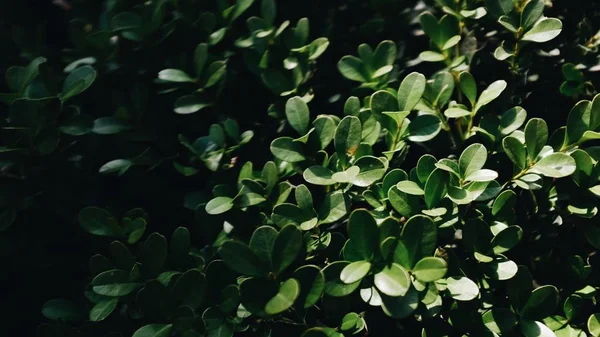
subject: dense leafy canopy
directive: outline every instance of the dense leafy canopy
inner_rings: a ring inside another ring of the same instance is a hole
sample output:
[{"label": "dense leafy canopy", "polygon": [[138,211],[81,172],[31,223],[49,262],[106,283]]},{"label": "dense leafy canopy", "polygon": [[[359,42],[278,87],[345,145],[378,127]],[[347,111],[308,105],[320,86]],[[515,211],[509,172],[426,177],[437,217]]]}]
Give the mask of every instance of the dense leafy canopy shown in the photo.
[{"label": "dense leafy canopy", "polygon": [[[333,1],[220,0],[78,1],[59,0],[48,5],[48,26],[22,1],[9,5],[12,17],[4,18],[1,91],[0,229],[8,279],[5,289],[21,289],[2,301],[17,318],[7,323],[20,327],[37,325],[37,336],[229,337],[234,336],[520,336],[531,337],[600,336],[600,230],[597,213],[600,206],[600,98],[594,86],[600,65],[599,5],[592,1],[513,0]],[[25,305],[26,315],[14,310]]]}]

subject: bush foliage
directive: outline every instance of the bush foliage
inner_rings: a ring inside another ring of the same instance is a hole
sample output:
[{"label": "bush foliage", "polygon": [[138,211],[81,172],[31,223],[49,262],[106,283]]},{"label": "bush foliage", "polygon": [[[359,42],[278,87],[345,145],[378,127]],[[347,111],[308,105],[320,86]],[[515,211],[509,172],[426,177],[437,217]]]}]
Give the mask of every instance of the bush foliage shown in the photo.
[{"label": "bush foliage", "polygon": [[600,227],[597,214],[600,203],[600,96],[593,85],[599,81],[600,8],[594,1],[510,0],[347,0],[343,1],[199,0],[61,0],[36,10],[32,0],[4,5],[2,70],[0,220],[5,288],[18,289],[7,297],[5,307],[25,306],[9,324],[38,336],[226,337],[231,336],[457,336],[600,337],[599,289],[600,285]]}]

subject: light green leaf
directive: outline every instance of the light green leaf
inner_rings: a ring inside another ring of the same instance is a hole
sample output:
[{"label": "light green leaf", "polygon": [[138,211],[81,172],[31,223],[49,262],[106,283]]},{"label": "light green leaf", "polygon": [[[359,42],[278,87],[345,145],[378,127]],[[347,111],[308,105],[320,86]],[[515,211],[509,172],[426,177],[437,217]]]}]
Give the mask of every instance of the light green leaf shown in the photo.
[{"label": "light green leaf", "polygon": [[266,314],[271,315],[275,315],[285,311],[290,308],[298,297],[300,293],[300,286],[299,282],[295,279],[292,278],[285,281],[280,285],[278,293],[271,299],[267,303],[264,310]]},{"label": "light green leaf", "polygon": [[472,174],[477,171],[481,170],[485,164],[487,160],[487,149],[482,144],[476,143],[467,147],[462,153],[459,159],[459,171],[460,175],[464,178]]},{"label": "light green leaf", "polygon": [[553,39],[561,33],[562,27],[562,23],[559,19],[553,18],[544,18],[535,23],[535,24],[532,28],[523,35],[522,40],[525,41],[530,41],[534,42],[541,43],[549,41]]},{"label": "light green leaf", "polygon": [[[399,111],[409,111],[413,109],[419,101],[425,90],[426,80],[425,76],[417,72],[413,72],[405,77],[401,83],[399,88],[397,97],[398,101],[398,105]],[[386,110],[389,111],[396,111],[394,110]]]},{"label": "light green leaf", "polygon": [[440,258],[436,257],[426,257],[418,261],[412,271],[413,275],[421,282],[431,282],[435,281],[444,277],[447,271],[448,267],[446,261]]},{"label": "light green leaf", "polygon": [[478,111],[482,107],[488,104],[492,101],[499,97],[502,92],[506,89],[507,85],[506,81],[502,80],[499,80],[494,82],[485,89],[481,94],[475,106],[475,111]]},{"label": "light green leaf", "polygon": [[447,58],[444,55],[433,51],[424,51],[419,54],[419,58],[424,61],[427,62],[439,62],[444,60]]},{"label": "light green leaf", "polygon": [[379,159],[375,157],[371,156],[363,156],[356,161],[354,167],[359,167],[359,172],[349,180],[354,185],[361,187],[367,187],[382,179],[385,174],[387,168],[385,163],[384,163]]},{"label": "light green leaf", "polygon": [[308,130],[310,116],[309,109],[306,103],[300,97],[296,96],[289,99],[286,103],[285,107],[285,111],[286,117],[291,127],[301,135],[307,134]]},{"label": "light green leaf", "polygon": [[224,213],[228,211],[233,208],[233,199],[228,197],[217,197],[212,199],[206,204],[205,209],[208,214],[215,215]]},{"label": "light green leaf", "polygon": [[291,137],[281,137],[276,139],[271,143],[270,148],[271,152],[276,158],[292,163],[304,161],[306,158],[303,152],[302,146],[299,142],[295,142]]},{"label": "light green leaf", "polygon": [[194,79],[191,77],[186,73],[180,70],[176,69],[164,69],[158,73],[158,78],[165,81],[172,82],[180,83],[191,82],[189,83],[194,82]]},{"label": "light green leaf", "polygon": [[386,267],[374,276],[374,283],[378,290],[384,294],[392,297],[403,296],[408,292],[411,284],[408,272],[400,265],[396,263],[393,263]]},{"label": "light green leaf", "polygon": [[595,313],[597,314],[590,315],[590,316],[587,321],[587,326],[588,330],[592,336],[596,337],[600,337],[600,313]]},{"label": "light green leaf", "polygon": [[346,164],[348,156],[353,156],[359,145],[361,140],[362,125],[359,119],[353,116],[346,116],[341,120],[336,129],[334,137],[334,146],[339,160]]},{"label": "light green leaf", "polygon": [[479,289],[476,283],[466,277],[451,277],[446,279],[447,283],[447,288],[451,295],[455,300],[462,301],[469,301],[475,299],[479,294]]},{"label": "light green leaf", "polygon": [[562,153],[553,153],[543,158],[532,167],[530,171],[534,173],[539,173],[547,177],[555,178],[559,178],[563,177],[568,176],[574,173],[576,169],[576,163],[574,159],[570,156],[566,154]]},{"label": "light green leaf", "polygon": [[371,269],[371,263],[367,261],[357,261],[345,266],[340,275],[341,281],[347,284],[351,284],[359,281],[363,279],[368,273]]},{"label": "light green leaf", "polygon": [[555,333],[545,325],[541,322],[524,319],[523,318],[520,322],[521,331],[525,337],[556,337]]},{"label": "light green leaf", "polygon": [[321,166],[313,166],[306,169],[303,174],[303,178],[308,182],[315,185],[331,185],[337,183],[332,177],[334,172],[325,167]]},{"label": "light green leaf", "polygon": [[414,182],[409,180],[404,180],[406,181],[400,181],[396,186],[398,190],[411,195],[424,195],[425,193],[421,188],[419,185]]},{"label": "light green leaf", "polygon": [[370,81],[370,76],[363,61],[357,57],[353,56],[346,55],[340,59],[337,65],[338,69],[343,76],[348,79],[354,81],[366,83]]},{"label": "light green leaf", "polygon": [[491,181],[497,178],[499,174],[495,171],[487,169],[482,169],[472,173],[463,179],[466,181],[485,182]]}]

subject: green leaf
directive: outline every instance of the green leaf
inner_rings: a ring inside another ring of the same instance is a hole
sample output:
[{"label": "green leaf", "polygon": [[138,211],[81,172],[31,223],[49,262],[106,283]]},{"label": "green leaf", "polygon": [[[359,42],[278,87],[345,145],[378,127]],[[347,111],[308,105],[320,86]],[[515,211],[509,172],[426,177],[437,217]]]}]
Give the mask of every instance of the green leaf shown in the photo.
[{"label": "green leaf", "polygon": [[254,253],[265,263],[271,264],[271,260],[274,241],[278,233],[273,227],[269,226],[261,226],[254,230],[249,243],[249,246]]},{"label": "green leaf", "polygon": [[309,48],[309,60],[315,60],[319,58],[327,49],[330,43],[328,39],[323,37],[316,39],[310,43]]},{"label": "green leaf", "polygon": [[173,326],[172,324],[150,324],[142,327],[135,331],[132,337],[169,337]]},{"label": "green leaf", "polygon": [[361,169],[357,166],[352,166],[345,170],[346,171],[337,172],[332,175],[332,179],[337,182],[340,183],[348,183],[352,181],[359,173]]},{"label": "green leaf", "polygon": [[569,144],[574,144],[580,141],[584,135],[586,131],[594,129],[591,126],[592,114],[592,102],[584,100],[577,103],[571,110],[568,116],[567,123],[567,137]]},{"label": "green leaf", "polygon": [[368,273],[371,269],[371,263],[367,261],[357,261],[348,265],[341,271],[340,278],[343,283],[350,284],[357,282],[363,279]]},{"label": "green leaf", "polygon": [[[397,96],[399,111],[410,111],[414,108],[421,98],[425,90],[426,82],[425,76],[417,72],[413,72],[405,77],[401,83],[398,92]],[[386,110],[389,111],[396,111],[394,110]]]},{"label": "green leaf", "polygon": [[359,209],[351,213],[348,222],[348,231],[350,238],[355,238],[356,247],[359,254],[364,260],[368,260],[372,259],[377,249],[378,249],[379,241],[378,227],[372,215],[367,210]]},{"label": "green leaf", "polygon": [[318,213],[319,215],[319,222],[323,224],[333,223],[339,220],[343,217],[349,212],[350,208],[350,203],[347,197],[342,191],[338,190],[327,194],[324,199],[320,204]]},{"label": "green leaf", "polygon": [[340,276],[341,272],[349,263],[345,261],[337,261],[328,265],[324,268],[323,272],[325,276],[326,283],[324,292],[329,295],[335,297],[343,297],[348,295],[355,291],[359,286],[361,282],[359,281],[352,284],[346,284],[341,281]]},{"label": "green leaf", "polygon": [[125,173],[133,164],[134,163],[130,160],[126,159],[117,159],[108,162],[103,165],[99,168],[99,173],[107,174],[108,173],[119,172],[119,176]]},{"label": "green leaf", "polygon": [[72,302],[68,300],[59,298],[50,300],[44,303],[42,310],[42,314],[48,319],[53,320],[74,321],[78,321],[82,319],[81,310]]},{"label": "green leaf", "polygon": [[221,214],[226,212],[233,208],[233,199],[228,197],[217,197],[212,199],[206,204],[205,209],[208,214],[215,215]]},{"label": "green leaf", "polygon": [[525,41],[530,41],[534,42],[541,43],[549,41],[553,39],[561,33],[562,27],[562,23],[559,19],[553,18],[543,18],[535,23],[535,25],[523,35],[522,40]]},{"label": "green leaf", "polygon": [[476,143],[469,146],[463,151],[459,159],[459,173],[463,179],[477,171],[481,170],[485,164],[487,160],[487,149],[481,144]]},{"label": "green leaf", "polygon": [[196,75],[199,79],[200,78],[205,65],[208,58],[208,44],[204,43],[201,43],[197,45],[197,46],[194,53],[194,64]]},{"label": "green leaf", "polygon": [[371,95],[370,105],[372,113],[376,116],[379,116],[385,112],[394,112],[398,110],[398,100],[396,96],[392,93],[388,91],[384,90],[379,90]]},{"label": "green leaf", "polygon": [[116,270],[111,270],[105,271],[97,275],[92,281],[92,289],[96,294],[112,297],[120,297],[128,295],[138,289],[140,285],[129,280],[129,273],[124,271],[114,269]]},{"label": "green leaf", "polygon": [[475,106],[475,111],[478,111],[482,107],[488,104],[500,96],[501,93],[506,89],[507,85],[506,81],[502,80],[498,80],[489,85],[481,94]]},{"label": "green leaf", "polygon": [[425,142],[435,138],[440,131],[441,130],[442,122],[437,116],[429,114],[425,114],[416,117],[408,126],[409,132],[408,140],[415,142]]},{"label": "green leaf", "polygon": [[91,86],[95,80],[97,74],[95,70],[90,66],[83,66],[75,70],[68,75],[63,84],[62,90],[60,96],[61,100],[64,101],[83,92]]},{"label": "green leaf", "polygon": [[521,170],[525,168],[527,164],[527,152],[524,145],[520,142],[517,138],[509,136],[504,138],[502,142],[503,148],[506,154],[513,163]]},{"label": "green leaf", "polygon": [[559,297],[557,288],[551,285],[546,285],[535,289],[531,294],[521,311],[522,316],[529,319],[542,319],[552,314],[557,306],[558,304]]},{"label": "green leaf", "polygon": [[412,314],[417,308],[419,303],[419,294],[414,287],[410,287],[408,291],[405,296],[396,297],[392,297],[381,295],[381,307],[385,314],[393,318],[400,319],[405,318]]},{"label": "green leaf", "polygon": [[383,294],[394,297],[406,295],[411,285],[409,274],[402,266],[396,263],[393,263],[386,267],[374,276],[374,283],[378,290],[382,292]]},{"label": "green leaf", "polygon": [[331,117],[321,116],[313,121],[313,126],[315,129],[314,134],[318,137],[320,148],[324,149],[330,144],[334,137],[336,127],[335,123]]},{"label": "green leaf", "polygon": [[518,226],[510,226],[505,229],[499,232],[492,240],[490,244],[493,248],[493,252],[496,254],[501,254],[510,250],[519,243],[523,235],[522,229]]},{"label": "green leaf", "polygon": [[519,107],[513,107],[501,115],[500,120],[499,131],[501,135],[506,136],[510,134],[519,128],[525,122],[527,114],[523,108]]},{"label": "green leaf", "polygon": [[343,337],[345,336],[341,333],[337,332],[335,328],[330,328],[314,327],[316,328],[311,328],[305,331],[304,332],[301,336],[302,337]]},{"label": "green leaf", "polygon": [[317,266],[311,265],[306,265],[299,268],[294,272],[293,277],[300,282],[300,293],[297,299],[297,303],[301,305],[302,308],[306,309],[311,307],[317,303],[321,297],[325,287],[325,277],[322,271]]},{"label": "green leaf", "polygon": [[555,333],[541,322],[528,320],[523,318],[520,322],[521,331],[525,337],[556,337]]},{"label": "green leaf", "polygon": [[412,271],[413,275],[421,282],[431,282],[435,281],[444,277],[447,271],[448,267],[446,261],[440,258],[436,257],[426,257],[418,261]]},{"label": "green leaf", "polygon": [[303,174],[303,178],[308,182],[315,185],[332,185],[336,183],[336,181],[332,179],[334,172],[325,167],[321,166],[313,166],[306,169]]},{"label": "green leaf", "polygon": [[375,157],[371,156],[363,156],[356,161],[353,167],[357,167],[361,170],[353,177],[351,177],[349,181],[353,184],[360,187],[367,187],[382,179],[385,174],[387,168],[385,163],[384,163],[379,159]]},{"label": "green leaf", "polygon": [[448,109],[444,111],[444,115],[449,118],[458,118],[468,116],[472,115],[471,114],[471,112],[467,110],[458,107],[454,107]]},{"label": "green leaf", "polygon": [[587,326],[588,330],[592,336],[596,337],[600,336],[600,313],[595,313],[597,314],[590,315],[590,316],[587,321]]},{"label": "green leaf", "polygon": [[515,315],[511,310],[502,308],[494,308],[489,310],[482,315],[482,321],[487,328],[497,334],[501,335],[510,333],[517,323],[517,320]]},{"label": "green leaf", "polygon": [[345,163],[347,162],[347,156],[353,156],[355,151],[357,150],[361,140],[361,136],[362,128],[360,120],[356,117],[352,116],[346,116],[341,120],[336,129],[334,139],[334,144],[338,159]]},{"label": "green leaf", "polygon": [[524,130],[525,136],[525,142],[527,149],[528,153],[528,157],[531,162],[534,162],[544,146],[546,145],[548,138],[548,128],[546,123],[543,119],[537,118],[532,118],[526,125]]},{"label": "green leaf", "polygon": [[427,154],[420,157],[417,163],[416,172],[419,181],[424,185],[426,182],[429,176],[436,168],[437,159],[431,155]]},{"label": "green leaf", "polygon": [[461,40],[461,36],[459,35],[455,35],[451,37],[444,43],[444,44],[441,49],[444,50],[450,49],[451,48],[457,45]]},{"label": "green leaf", "polygon": [[585,303],[584,299],[580,295],[573,294],[568,297],[565,301],[563,306],[563,310],[567,319],[570,321],[572,321],[578,317],[581,313]]},{"label": "green leaf", "polygon": [[547,177],[555,178],[559,178],[563,177],[568,176],[574,173],[576,169],[576,163],[574,159],[570,156],[566,154],[562,153],[553,153],[543,158],[532,167],[530,171],[534,173],[539,173]]},{"label": "green leaf", "polygon": [[309,189],[303,184],[299,185],[295,188],[295,198],[298,205],[300,209],[307,211],[309,211],[313,210],[313,202],[312,195]]},{"label": "green leaf", "polygon": [[408,195],[404,192],[401,191],[395,186],[389,189],[388,198],[393,208],[399,213],[404,216],[409,217],[420,212],[420,207],[418,198]]},{"label": "green leaf", "polygon": [[419,185],[414,182],[409,180],[404,180],[406,181],[402,181],[398,182],[396,186],[399,191],[412,195],[424,195],[425,193],[421,188]]},{"label": "green leaf", "polygon": [[190,269],[177,278],[172,289],[172,295],[174,300],[178,303],[189,307],[195,310],[201,305],[204,299],[207,283],[205,276],[197,269]]},{"label": "green leaf", "polygon": [[140,273],[143,277],[152,278],[157,277],[164,265],[168,254],[168,245],[165,237],[158,233],[152,233],[145,240],[141,250],[137,257],[137,259],[140,265]]},{"label": "green leaf", "polygon": [[419,16],[419,21],[423,30],[428,37],[440,48],[442,43],[443,43],[441,35],[440,26],[437,20],[434,15],[428,12],[425,12]]},{"label": "green leaf", "polygon": [[298,281],[292,278],[285,281],[280,285],[278,293],[271,299],[267,303],[265,307],[265,313],[269,315],[275,315],[281,313],[290,308],[298,297],[300,293],[300,285]]},{"label": "green leaf", "polygon": [[190,82],[190,83],[194,82],[194,79],[188,75],[188,74],[180,70],[176,69],[164,69],[158,73],[158,78],[162,80],[170,82],[181,83]]},{"label": "green leaf", "polygon": [[289,99],[286,103],[285,107],[285,111],[286,117],[291,127],[297,132],[301,135],[305,135],[308,131],[310,115],[308,106],[300,97],[296,96]]},{"label": "green leaf", "polygon": [[446,58],[447,57],[442,54],[437,52],[431,51],[424,51],[419,54],[419,58],[422,60],[426,62],[439,62],[445,60]]},{"label": "green leaf", "polygon": [[271,152],[275,157],[284,161],[292,163],[304,161],[306,158],[303,152],[302,146],[299,142],[295,142],[291,137],[281,137],[276,139],[271,143],[270,148]]},{"label": "green leaf", "polygon": [[113,298],[111,299],[106,299],[101,301],[94,305],[89,314],[90,321],[98,322],[103,320],[107,317],[114,311],[117,306],[118,302],[118,298]]},{"label": "green leaf", "polygon": [[276,15],[276,5],[274,0],[262,0],[261,3],[261,15],[262,17],[268,25],[272,26]]},{"label": "green leaf", "polygon": [[425,193],[425,201],[428,208],[433,208],[437,206],[442,199],[446,196],[448,189],[448,183],[450,178],[449,173],[443,170],[436,168],[429,176],[425,185],[424,191]]},{"label": "green leaf", "polygon": [[524,31],[528,31],[530,27],[532,27],[540,18],[542,16],[545,5],[543,0],[532,0],[526,4],[521,14],[521,21],[520,25]]},{"label": "green leaf", "polygon": [[273,269],[276,273],[280,273],[288,267],[295,261],[303,246],[302,232],[294,225],[287,225],[280,230],[274,242],[271,256],[272,260]]},{"label": "green leaf", "polygon": [[474,106],[477,98],[477,86],[475,80],[472,75],[468,72],[465,71],[460,73],[459,80],[461,90],[465,95],[470,102],[472,107]]},{"label": "green leaf", "polygon": [[110,213],[103,209],[95,207],[86,207],[79,212],[78,219],[81,227],[89,233],[94,235],[105,236],[122,236],[124,235],[122,230]]},{"label": "green leaf", "polygon": [[263,276],[267,274],[267,269],[259,258],[249,247],[244,244],[237,241],[229,240],[224,242],[218,250],[219,254],[229,268],[240,274],[251,276]]},{"label": "green leaf", "polygon": [[436,248],[437,236],[437,227],[433,221],[428,217],[421,215],[417,215],[410,218],[403,227],[401,234],[401,239],[407,249],[410,259],[410,267],[414,266],[418,261],[424,257],[431,256]]},{"label": "green leaf", "polygon": [[488,182],[493,180],[497,178],[498,177],[498,173],[492,170],[486,169],[482,169],[472,173],[463,179],[466,181],[483,182]]},{"label": "green leaf", "polygon": [[191,114],[199,111],[207,107],[211,106],[211,104],[204,102],[201,98],[196,95],[186,95],[180,97],[175,101],[174,106],[174,112],[178,114]]},{"label": "green leaf", "polygon": [[357,57],[353,56],[346,55],[340,59],[337,65],[338,69],[343,76],[348,79],[354,81],[366,83],[370,81],[370,76],[363,61]]},{"label": "green leaf", "polygon": [[451,277],[446,279],[447,283],[447,288],[453,298],[458,301],[469,301],[475,299],[479,294],[479,289],[476,283],[466,277]]}]

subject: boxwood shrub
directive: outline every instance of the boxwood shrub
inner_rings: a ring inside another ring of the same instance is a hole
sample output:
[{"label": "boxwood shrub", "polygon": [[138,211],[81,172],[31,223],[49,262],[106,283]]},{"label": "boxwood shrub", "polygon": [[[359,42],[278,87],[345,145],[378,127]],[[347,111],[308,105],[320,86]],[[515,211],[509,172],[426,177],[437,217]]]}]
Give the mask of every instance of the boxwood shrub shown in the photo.
[{"label": "boxwood shrub", "polygon": [[4,5],[1,100],[0,223],[5,289],[15,289],[2,302],[15,315],[7,324],[21,334],[42,336],[207,337],[254,336],[346,337],[350,336],[599,337],[600,237],[600,96],[594,86],[599,83],[600,7],[595,1],[521,0],[214,0],[59,0],[51,2],[22,1]]}]

